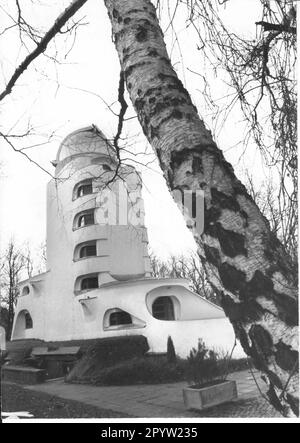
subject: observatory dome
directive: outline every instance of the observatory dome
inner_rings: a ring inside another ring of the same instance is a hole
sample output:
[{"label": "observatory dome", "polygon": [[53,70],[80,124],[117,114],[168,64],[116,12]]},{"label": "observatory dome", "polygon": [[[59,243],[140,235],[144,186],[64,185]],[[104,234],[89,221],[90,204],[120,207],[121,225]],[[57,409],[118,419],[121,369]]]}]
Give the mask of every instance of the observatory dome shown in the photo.
[{"label": "observatory dome", "polygon": [[56,163],[62,162],[68,158],[71,157],[83,154],[93,154],[109,156],[110,158],[115,159],[116,155],[114,149],[112,145],[107,139],[105,135],[95,126],[92,126],[75,131],[66,137],[61,144],[57,154]]}]

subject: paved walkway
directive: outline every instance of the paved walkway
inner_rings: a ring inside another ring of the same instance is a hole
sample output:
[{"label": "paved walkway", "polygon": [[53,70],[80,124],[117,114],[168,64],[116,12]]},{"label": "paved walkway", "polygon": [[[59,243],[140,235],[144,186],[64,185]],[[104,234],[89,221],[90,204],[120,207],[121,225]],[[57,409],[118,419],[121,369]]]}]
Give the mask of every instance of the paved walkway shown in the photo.
[{"label": "paved walkway", "polygon": [[[278,414],[261,396],[251,373],[247,371],[242,371],[229,376],[229,378],[237,381],[239,397],[237,401],[216,407],[204,412],[187,411],[183,403],[182,389],[188,385],[183,383],[156,385],[145,385],[113,387],[102,387],[85,385],[69,384],[65,384],[62,380],[50,381],[40,385],[26,386],[26,388],[34,391],[43,392],[66,399],[74,400],[104,409],[107,409],[137,417],[158,417],[165,418],[198,417],[278,417]],[[265,390],[264,384],[259,378],[258,374],[255,374],[261,389]]]}]

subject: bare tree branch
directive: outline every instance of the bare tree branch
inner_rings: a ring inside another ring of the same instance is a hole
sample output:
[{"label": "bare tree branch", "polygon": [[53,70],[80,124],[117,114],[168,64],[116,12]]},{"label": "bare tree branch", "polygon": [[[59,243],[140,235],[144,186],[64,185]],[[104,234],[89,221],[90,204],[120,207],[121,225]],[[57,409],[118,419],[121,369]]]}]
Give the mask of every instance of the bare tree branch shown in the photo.
[{"label": "bare tree branch", "polygon": [[12,149],[16,152],[21,154],[28,160],[35,165],[44,172],[49,175],[50,175],[51,178],[54,178],[51,173],[44,168],[37,162],[30,157],[21,149],[17,149],[9,139],[9,137],[1,132],[0,131],[0,135]]},{"label": "bare tree branch", "polygon": [[27,69],[33,61],[43,53],[44,53],[47,48],[49,44],[58,33],[60,33],[63,27],[74,14],[89,0],[73,0],[69,7],[57,18],[54,24],[48,31],[40,41],[37,45],[36,49],[27,56],[17,68],[8,82],[6,87],[0,95],[0,101],[2,101],[6,96],[10,94],[13,88],[20,77]]}]

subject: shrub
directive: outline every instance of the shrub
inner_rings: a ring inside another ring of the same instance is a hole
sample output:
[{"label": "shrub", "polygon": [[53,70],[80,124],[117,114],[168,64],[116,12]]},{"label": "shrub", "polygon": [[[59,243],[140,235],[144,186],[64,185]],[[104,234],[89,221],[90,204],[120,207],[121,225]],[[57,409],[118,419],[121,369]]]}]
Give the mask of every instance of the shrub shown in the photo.
[{"label": "shrub", "polygon": [[90,377],[91,379],[98,374],[101,369],[117,364],[122,361],[144,356],[149,349],[147,339],[143,336],[125,336],[123,337],[113,337],[105,339],[100,339],[89,347],[83,356],[70,372],[66,378],[68,382],[79,380],[83,377]]},{"label": "shrub", "polygon": [[171,336],[168,337],[167,348],[167,359],[168,363],[173,364],[175,364],[177,360],[177,358],[173,341],[171,337]]},{"label": "shrub", "polygon": [[249,358],[242,358],[238,359],[231,359],[226,361],[227,367],[227,371],[228,373],[232,373],[240,371],[248,370],[249,368],[249,364],[251,367],[251,359]]},{"label": "shrub", "polygon": [[154,384],[178,382],[184,380],[184,368],[185,364],[183,360],[175,364],[169,364],[166,358],[145,357],[143,358],[135,358],[129,361],[125,361],[108,368],[103,368],[94,378],[84,378],[80,381],[98,385],[115,385],[113,386],[140,384]]},{"label": "shrub", "polygon": [[200,387],[211,383],[213,380],[219,382],[225,380],[228,373],[227,368],[228,356],[226,355],[220,356],[215,350],[211,350],[207,348],[203,340],[199,339],[198,348],[193,348],[190,353],[187,359],[186,372],[187,379],[189,382],[193,382],[195,387]]}]

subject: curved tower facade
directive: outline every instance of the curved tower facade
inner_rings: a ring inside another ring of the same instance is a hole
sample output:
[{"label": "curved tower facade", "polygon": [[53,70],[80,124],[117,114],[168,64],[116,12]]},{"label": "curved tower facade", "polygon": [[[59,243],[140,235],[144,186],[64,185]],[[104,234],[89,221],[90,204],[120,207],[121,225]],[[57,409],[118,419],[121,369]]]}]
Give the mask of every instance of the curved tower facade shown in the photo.
[{"label": "curved tower facade", "polygon": [[57,155],[55,177],[48,185],[47,206],[47,267],[58,279],[60,288],[64,287],[69,292],[77,294],[111,281],[122,281],[150,276],[150,266],[147,245],[147,234],[143,221],[143,203],[141,195],[142,186],[140,177],[133,167],[120,167],[113,148],[103,134],[97,128],[93,127],[74,132],[63,141]]}]

